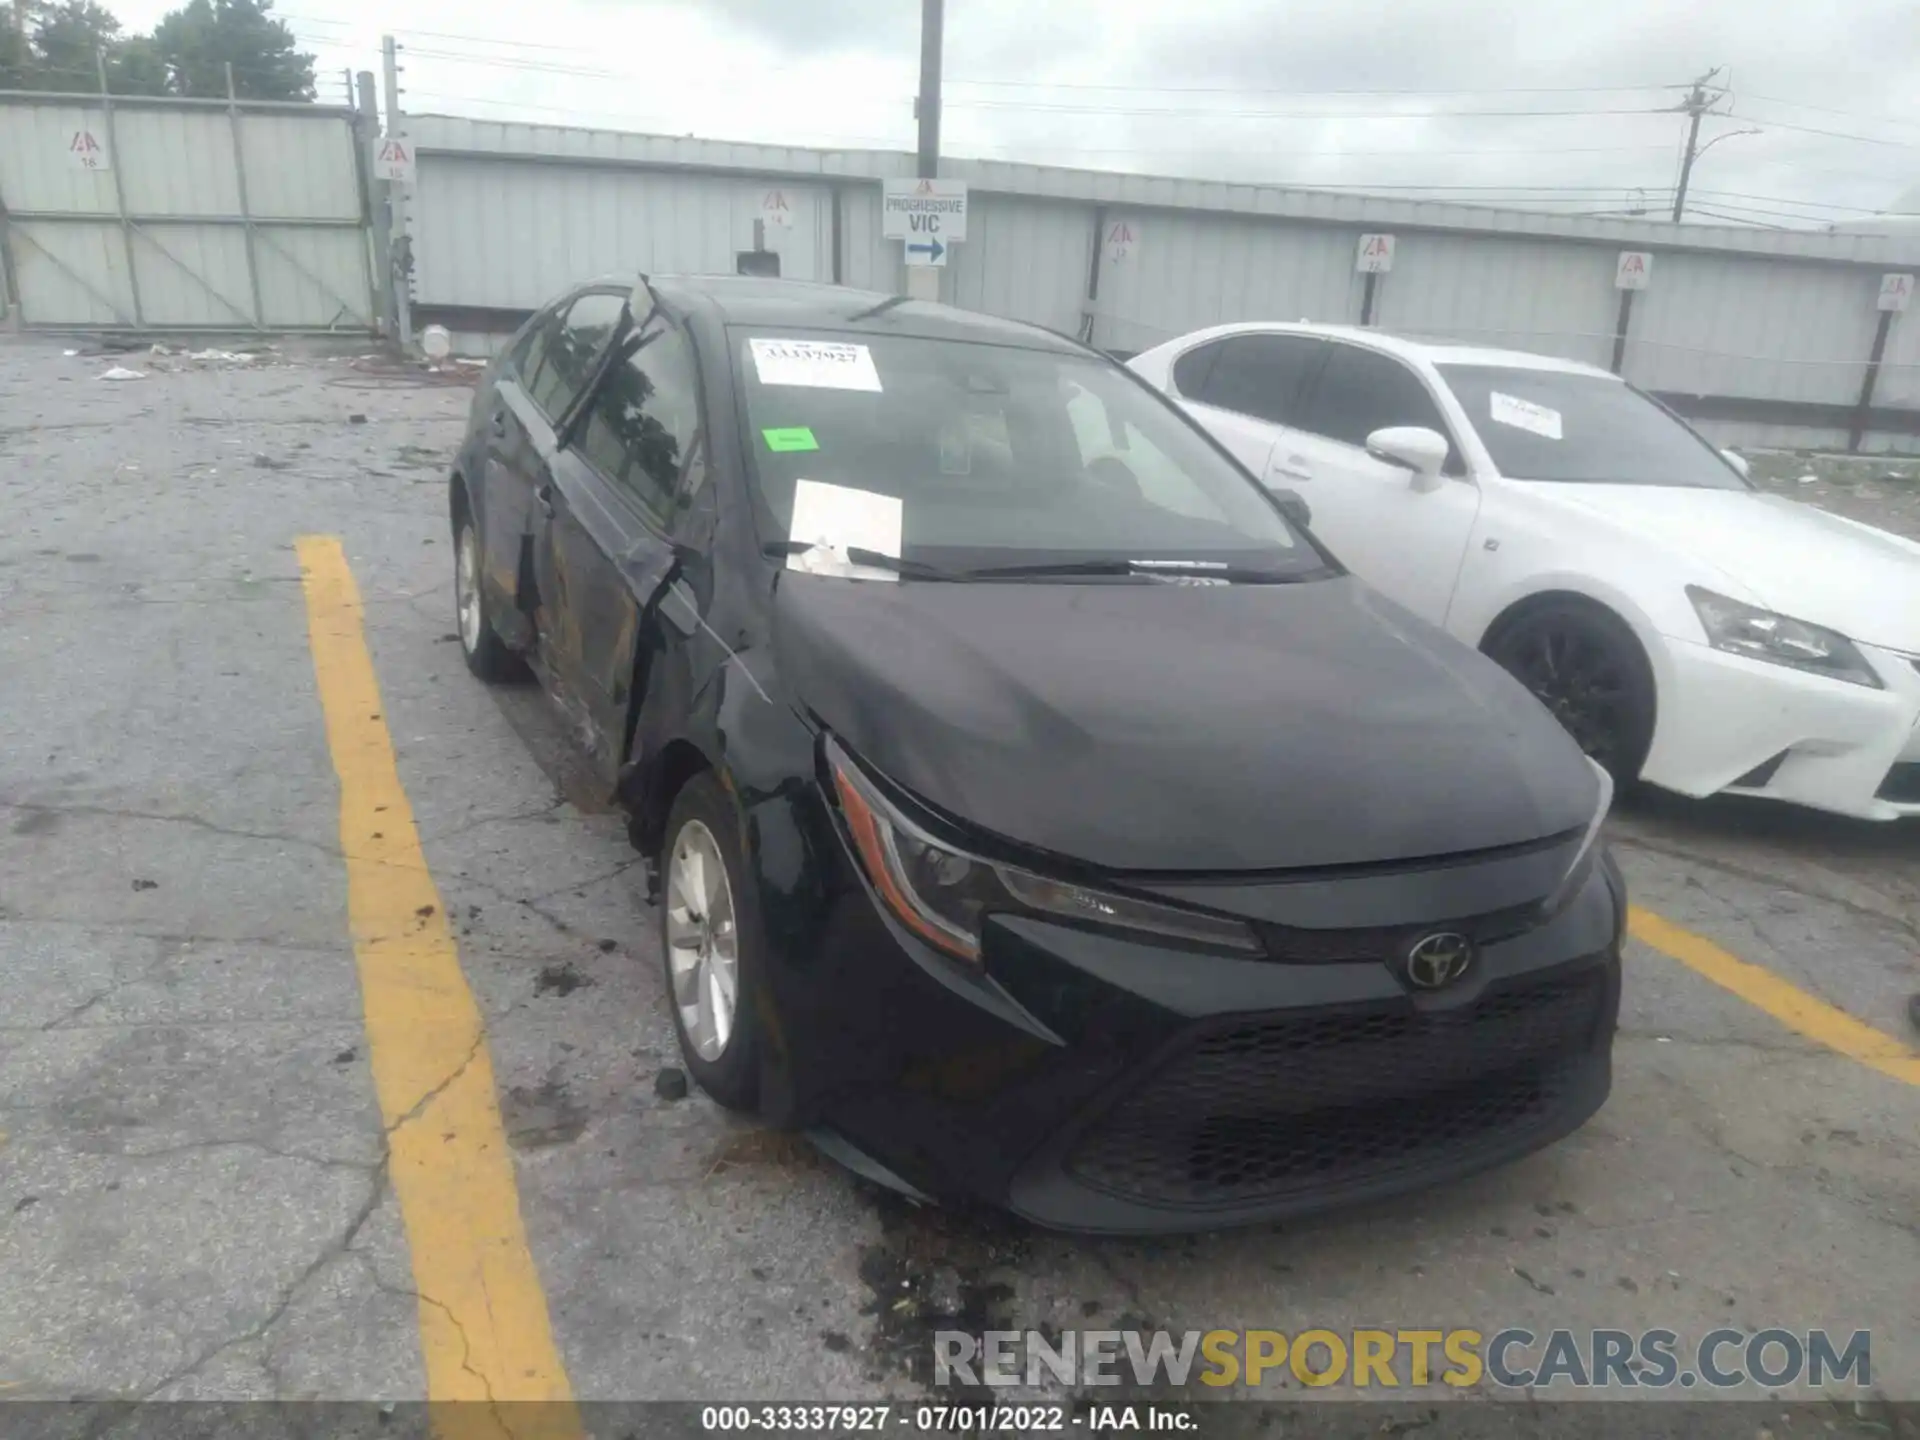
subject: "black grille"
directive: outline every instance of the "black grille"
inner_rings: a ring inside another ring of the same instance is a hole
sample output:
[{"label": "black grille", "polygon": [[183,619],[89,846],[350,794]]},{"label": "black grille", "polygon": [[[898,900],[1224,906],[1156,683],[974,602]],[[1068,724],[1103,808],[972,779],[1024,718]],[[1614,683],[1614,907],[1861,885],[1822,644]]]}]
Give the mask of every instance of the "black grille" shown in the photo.
[{"label": "black grille", "polygon": [[1369,961],[1397,964],[1420,937],[1439,931],[1457,931],[1482,946],[1518,936],[1539,921],[1541,907],[1537,902],[1463,919],[1410,926],[1339,929],[1308,929],[1254,921],[1254,927],[1271,958],[1292,963],[1347,963]]},{"label": "black grille", "polygon": [[1482,1146],[1494,1146],[1552,1120],[1593,1047],[1607,1001],[1605,973],[1589,967],[1548,981],[1493,991],[1459,1010],[1422,1012],[1409,1001],[1357,1011],[1270,1018],[1196,1035],[1083,1136],[1068,1158],[1067,1169],[1084,1182],[1125,1197],[1162,1205],[1207,1208],[1281,1198],[1296,1192],[1382,1180]]},{"label": "black grille", "polygon": [[1907,804],[1920,803],[1920,762],[1903,762],[1893,765],[1877,793],[1878,798],[1892,803]]}]

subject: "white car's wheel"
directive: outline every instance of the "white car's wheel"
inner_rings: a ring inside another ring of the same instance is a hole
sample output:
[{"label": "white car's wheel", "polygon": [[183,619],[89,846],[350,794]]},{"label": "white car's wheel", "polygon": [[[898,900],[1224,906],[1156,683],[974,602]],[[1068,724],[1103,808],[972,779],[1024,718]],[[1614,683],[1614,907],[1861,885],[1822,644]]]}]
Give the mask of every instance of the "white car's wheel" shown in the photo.
[{"label": "white car's wheel", "polygon": [[1581,747],[1623,787],[1637,779],[1651,745],[1656,713],[1656,698],[1652,672],[1640,643],[1626,624],[1602,606],[1572,597],[1559,597],[1523,606],[1494,625],[1482,645],[1484,652],[1516,677],[1551,711]]}]

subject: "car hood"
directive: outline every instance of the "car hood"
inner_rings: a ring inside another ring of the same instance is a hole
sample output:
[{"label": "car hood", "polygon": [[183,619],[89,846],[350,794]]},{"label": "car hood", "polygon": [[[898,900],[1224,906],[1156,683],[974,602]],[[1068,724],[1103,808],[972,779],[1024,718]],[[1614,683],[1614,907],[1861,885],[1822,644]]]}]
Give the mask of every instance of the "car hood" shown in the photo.
[{"label": "car hood", "polygon": [[1741,491],[1632,484],[1607,485],[1529,483],[1536,496],[1550,496],[1720,572],[1747,592],[1735,595],[1797,619],[1828,627],[1870,644],[1905,652],[1920,651],[1920,544],[1784,497]]},{"label": "car hood", "polygon": [[1026,846],[1118,871],[1219,873],[1292,869],[1432,857],[1526,842],[1586,825],[1598,797],[1597,780],[1557,721],[1501,669],[1348,577],[1285,585],[875,583],[782,573],[775,598],[774,646],[783,681],[804,707],[888,778],[956,818]]}]

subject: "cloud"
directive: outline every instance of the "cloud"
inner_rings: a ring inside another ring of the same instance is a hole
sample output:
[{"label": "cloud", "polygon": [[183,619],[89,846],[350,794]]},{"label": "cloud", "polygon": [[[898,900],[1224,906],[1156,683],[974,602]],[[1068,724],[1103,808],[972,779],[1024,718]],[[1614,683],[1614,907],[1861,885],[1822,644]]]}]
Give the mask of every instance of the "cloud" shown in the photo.
[{"label": "cloud", "polygon": [[[1598,210],[1669,204],[1685,120],[1671,111],[1690,76],[1723,65],[1731,117],[1706,120],[1703,140],[1758,126],[1764,133],[1720,140],[1700,161],[1694,184],[1702,202],[1780,224],[1790,212],[1827,220],[1885,204],[1920,177],[1920,105],[1908,58],[1920,49],[1920,8],[1907,0],[1853,0],[1843,25],[1820,0],[1615,0],[1460,5],[1459,0],[1347,0],[1339,5],[1277,7],[1268,0],[1218,0],[1203,6],[1132,0],[967,0],[947,7],[945,150],[1082,167],[1279,183],[1360,187]],[[324,85],[343,66],[375,69],[382,30],[402,36],[410,109],[789,144],[912,149],[920,8],[909,0],[622,0],[545,0],[537,7],[483,10],[452,0],[281,0],[304,44],[321,55]],[[149,26],[169,0],[129,0],[118,9],[129,26]]]}]

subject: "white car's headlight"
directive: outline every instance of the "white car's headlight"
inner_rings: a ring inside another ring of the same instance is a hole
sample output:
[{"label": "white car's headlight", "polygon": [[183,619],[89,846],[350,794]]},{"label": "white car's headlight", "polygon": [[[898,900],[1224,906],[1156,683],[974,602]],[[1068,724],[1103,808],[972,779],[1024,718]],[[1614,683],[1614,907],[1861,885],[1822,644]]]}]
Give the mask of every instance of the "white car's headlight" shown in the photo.
[{"label": "white car's headlight", "polygon": [[1852,641],[1838,632],[1757,608],[1693,585],[1685,589],[1714,648],[1760,661],[1777,664],[1875,689],[1884,688],[1883,682]]},{"label": "white car's headlight", "polygon": [[1543,906],[1544,914],[1551,915],[1558,913],[1585,884],[1597,852],[1597,843],[1615,795],[1615,786],[1611,773],[1589,757],[1585,757],[1597,778],[1600,787],[1594,812],[1584,833],[1579,849],[1559,884]]}]

